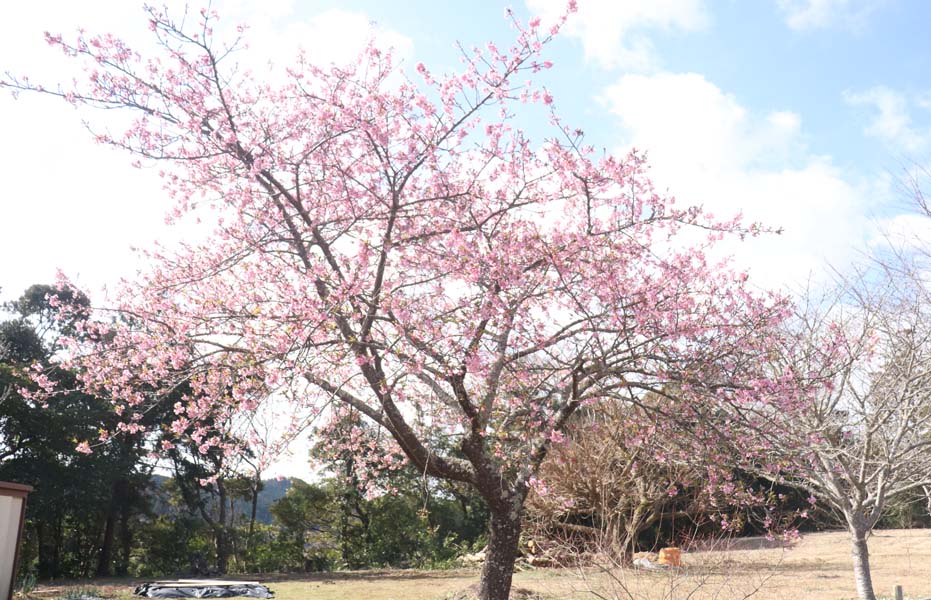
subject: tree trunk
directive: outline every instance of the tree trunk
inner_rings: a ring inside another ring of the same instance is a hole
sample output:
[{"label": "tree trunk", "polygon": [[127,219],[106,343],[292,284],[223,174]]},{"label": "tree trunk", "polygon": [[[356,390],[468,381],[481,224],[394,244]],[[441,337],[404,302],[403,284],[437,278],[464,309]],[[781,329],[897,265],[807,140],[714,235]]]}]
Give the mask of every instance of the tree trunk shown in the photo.
[{"label": "tree trunk", "polygon": [[216,544],[217,560],[217,570],[219,574],[224,575],[227,573],[230,554],[230,542],[226,524],[227,512],[226,506],[227,496],[225,484],[222,479],[218,479],[217,483],[218,497],[219,495],[218,508],[219,512],[217,522],[215,523],[214,532]]},{"label": "tree trunk", "polygon": [[116,520],[115,515],[115,507],[111,504],[106,517],[102,542],[99,548],[98,559],[95,574],[96,577],[109,577],[111,573],[112,552]]},{"label": "tree trunk", "polygon": [[119,558],[115,566],[115,574],[118,576],[126,576],[128,571],[132,546],[132,531],[130,525],[130,507],[128,502],[125,502],[121,508],[120,525],[120,551]]},{"label": "tree trunk", "polygon": [[341,559],[346,568],[350,568],[352,551],[351,553],[350,529],[349,510],[350,510],[346,492],[342,496],[340,519],[340,543]]},{"label": "tree trunk", "polygon": [[56,578],[62,575],[61,562],[61,556],[64,537],[63,516],[59,513],[56,517],[56,521],[53,533],[54,546],[52,556],[52,577]]},{"label": "tree trunk", "polygon": [[492,512],[489,525],[489,540],[479,588],[479,600],[507,600],[510,592],[515,561],[517,557],[521,525],[520,515],[509,512],[504,513]]},{"label": "tree trunk", "polygon": [[261,475],[258,473],[252,483],[251,490],[251,507],[246,546],[246,552],[247,558],[251,559],[253,548],[254,532],[257,514],[258,497],[262,487]]},{"label": "tree trunk", "polygon": [[868,531],[867,527],[858,527],[851,524],[850,529],[852,548],[852,555],[856,585],[858,595],[861,600],[876,600],[871,577],[867,539]]},{"label": "tree trunk", "polygon": [[48,527],[42,519],[37,520],[36,526],[38,545],[38,578],[43,580],[52,578],[54,575],[52,560],[51,544],[49,540],[49,534]]},{"label": "tree trunk", "polygon": [[114,481],[111,487],[111,497],[107,511],[102,539],[99,549],[98,558],[95,574],[96,577],[107,577],[111,575],[111,567],[116,523],[117,513],[121,503],[121,498],[119,486],[119,481]]},{"label": "tree trunk", "polygon": [[[614,534],[615,538],[611,540],[611,549],[614,556],[621,564],[629,564],[636,550],[637,540],[642,527],[642,524],[645,519],[643,503],[638,503],[633,512],[627,520],[626,524],[617,522],[624,517],[615,514],[610,516],[615,528]],[[623,539],[621,539],[621,531],[623,531]]]},{"label": "tree trunk", "polygon": [[231,553],[230,542],[229,537],[224,527],[220,526],[215,531],[215,536],[217,551],[217,560],[216,567],[218,575],[223,575],[227,574],[229,567],[229,561]]}]

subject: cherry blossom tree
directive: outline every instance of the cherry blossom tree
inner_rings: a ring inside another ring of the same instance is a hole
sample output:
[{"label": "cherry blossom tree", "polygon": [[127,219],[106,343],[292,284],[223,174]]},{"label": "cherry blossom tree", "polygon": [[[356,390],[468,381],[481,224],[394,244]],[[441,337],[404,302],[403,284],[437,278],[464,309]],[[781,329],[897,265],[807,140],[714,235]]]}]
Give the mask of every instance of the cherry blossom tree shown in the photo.
[{"label": "cherry blossom tree", "polygon": [[[511,47],[464,50],[463,72],[438,77],[420,63],[408,73],[394,65],[391,53],[370,44],[352,66],[321,68],[301,53],[282,84],[262,84],[231,64],[238,42],[225,46],[213,38],[213,13],[178,21],[153,8],[147,14],[161,53],[144,57],[112,35],[47,39],[86,66],[85,78],[69,87],[48,87],[7,76],[5,87],[56,95],[73,104],[129,111],[134,121],[123,133],[99,133],[97,140],[126,150],[144,164],[161,163],[166,190],[177,202],[171,219],[202,218],[216,227],[209,239],[149,255],[152,268],[122,290],[117,324],[98,318],[81,322],[83,341],[70,343],[64,365],[80,370],[83,387],[111,399],[126,431],[141,431],[144,414],[182,386],[189,391],[174,406],[169,431],[185,432],[206,452],[218,447],[235,452],[205,426],[218,413],[252,414],[270,403],[304,414],[327,414],[330,405],[345,404],[369,420],[383,440],[425,475],[473,486],[490,508],[489,548],[478,594],[483,600],[504,599],[509,595],[524,503],[537,469],[577,408],[620,394],[630,399],[677,384],[674,400],[684,404],[746,399],[774,403],[787,396],[790,379],[763,376],[770,332],[788,313],[784,299],[750,290],[743,275],[707,253],[723,237],[758,233],[735,218],[722,221],[653,190],[642,154],[600,155],[556,115],[551,94],[532,80],[551,65],[540,53],[562,23],[543,29],[539,19],[514,23],[516,40]],[[515,116],[537,120],[551,134],[536,143],[513,125]],[[282,423],[282,431],[305,421],[297,417]],[[40,372],[35,379],[51,393],[55,391]]]}]

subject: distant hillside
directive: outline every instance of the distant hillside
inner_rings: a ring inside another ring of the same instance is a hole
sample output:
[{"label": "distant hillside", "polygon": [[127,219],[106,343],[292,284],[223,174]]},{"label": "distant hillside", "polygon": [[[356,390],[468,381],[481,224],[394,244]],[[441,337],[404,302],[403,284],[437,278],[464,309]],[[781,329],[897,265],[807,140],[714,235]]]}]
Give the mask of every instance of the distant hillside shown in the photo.
[{"label": "distant hillside", "polygon": [[[256,521],[265,524],[271,524],[273,519],[270,509],[275,502],[284,496],[293,483],[291,478],[280,479],[273,479],[263,480],[263,488],[258,497],[256,516]],[[154,512],[159,515],[165,515],[179,512],[179,508],[170,504],[168,491],[164,488],[172,481],[170,477],[159,475],[152,475],[153,489],[152,493],[154,497],[152,503]],[[251,509],[250,503],[246,501],[237,501],[235,505],[236,511],[247,518]]]},{"label": "distant hillside", "polygon": [[258,497],[256,519],[259,523],[270,524],[273,519],[270,509],[272,504],[283,497],[293,484],[290,478],[280,480],[276,479],[263,480],[263,488]]}]

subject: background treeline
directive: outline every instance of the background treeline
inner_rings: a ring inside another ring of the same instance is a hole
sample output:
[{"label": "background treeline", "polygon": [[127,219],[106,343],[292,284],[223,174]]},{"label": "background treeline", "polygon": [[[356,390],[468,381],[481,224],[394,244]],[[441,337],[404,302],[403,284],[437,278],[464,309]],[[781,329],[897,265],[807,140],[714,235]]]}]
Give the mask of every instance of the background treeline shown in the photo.
[{"label": "background treeline", "polygon": [[[0,479],[35,486],[29,498],[21,571],[41,579],[110,576],[152,577],[247,572],[310,571],[375,567],[441,567],[455,564],[458,557],[483,548],[487,516],[482,502],[467,489],[427,480],[411,469],[387,470],[361,484],[352,453],[318,448],[316,461],[326,467],[312,484],[299,479],[265,480],[254,470],[228,467],[223,456],[177,443],[158,465],[148,456],[153,440],[130,434],[120,434],[88,455],[77,450],[77,443],[116,428],[116,418],[108,401],[75,391],[43,407],[19,390],[35,388],[25,371],[33,365],[49,365],[58,337],[70,324],[52,318],[48,286],[36,285],[2,309],[6,317],[0,324]],[[556,450],[545,465],[541,478],[547,487],[529,501],[527,535],[538,542],[612,551],[621,556],[720,532],[723,518],[737,535],[759,534],[777,518],[806,530],[840,526],[837,516],[812,508],[807,495],[789,488],[775,488],[735,472],[732,483],[770,496],[765,515],[750,503],[730,506],[707,494],[700,467],[651,459],[666,452],[661,439],[630,445],[639,423],[629,410],[608,409],[580,414],[568,432],[568,441]],[[931,526],[922,496],[893,507],[882,525],[900,527]],[[59,297],[77,313],[90,306],[86,297]],[[144,416],[150,426],[169,415],[153,410]],[[49,370],[49,376],[68,386],[69,372]]]}]

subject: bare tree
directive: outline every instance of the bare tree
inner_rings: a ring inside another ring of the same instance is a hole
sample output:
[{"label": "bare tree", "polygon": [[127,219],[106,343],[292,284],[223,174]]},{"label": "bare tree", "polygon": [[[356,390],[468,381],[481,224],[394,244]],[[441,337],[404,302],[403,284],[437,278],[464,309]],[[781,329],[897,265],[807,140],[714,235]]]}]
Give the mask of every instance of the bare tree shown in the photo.
[{"label": "bare tree", "polygon": [[555,446],[540,471],[540,484],[528,500],[528,517],[544,536],[549,533],[576,538],[586,547],[599,547],[621,563],[628,562],[635,551],[640,534],[664,518],[691,520],[704,510],[700,485],[704,471],[693,461],[682,460],[681,453],[667,449],[669,441],[655,424],[655,416],[641,407],[619,402],[607,402],[596,411],[583,411],[568,430],[566,443]]},{"label": "bare tree", "polygon": [[876,600],[871,579],[867,538],[885,510],[894,500],[912,496],[931,485],[931,308],[921,273],[900,260],[894,265],[877,262],[842,282],[829,301],[800,310],[797,326],[784,353],[782,367],[802,378],[821,380],[815,391],[797,399],[798,411],[783,413],[756,411],[752,408],[731,406],[736,422],[749,426],[772,447],[767,460],[754,462],[753,468],[762,475],[803,488],[816,500],[841,515],[851,536],[853,564],[858,594],[864,600]]}]

